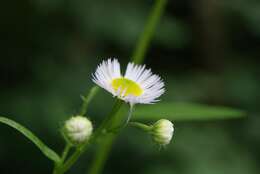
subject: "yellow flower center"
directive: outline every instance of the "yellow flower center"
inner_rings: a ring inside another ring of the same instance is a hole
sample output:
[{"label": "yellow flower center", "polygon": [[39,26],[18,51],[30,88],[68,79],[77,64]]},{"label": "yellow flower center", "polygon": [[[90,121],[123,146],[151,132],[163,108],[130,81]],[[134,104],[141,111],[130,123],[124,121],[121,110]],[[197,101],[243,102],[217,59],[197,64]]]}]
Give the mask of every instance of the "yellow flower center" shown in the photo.
[{"label": "yellow flower center", "polygon": [[[132,95],[135,96],[140,96],[143,92],[142,88],[138,84],[133,81],[126,78],[122,78],[124,77],[121,78],[117,78],[112,81],[112,86],[115,91],[117,91],[120,87],[120,94],[124,96]],[[125,94],[124,92],[125,90]]]}]

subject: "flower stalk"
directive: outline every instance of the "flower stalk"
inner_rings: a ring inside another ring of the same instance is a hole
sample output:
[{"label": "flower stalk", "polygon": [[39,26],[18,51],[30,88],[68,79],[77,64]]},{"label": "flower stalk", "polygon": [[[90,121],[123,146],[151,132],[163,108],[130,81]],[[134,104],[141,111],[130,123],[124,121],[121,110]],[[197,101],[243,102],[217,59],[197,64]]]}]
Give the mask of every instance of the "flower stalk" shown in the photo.
[{"label": "flower stalk", "polygon": [[142,123],[138,122],[130,122],[129,125],[137,128],[147,132],[151,131],[152,127]]}]

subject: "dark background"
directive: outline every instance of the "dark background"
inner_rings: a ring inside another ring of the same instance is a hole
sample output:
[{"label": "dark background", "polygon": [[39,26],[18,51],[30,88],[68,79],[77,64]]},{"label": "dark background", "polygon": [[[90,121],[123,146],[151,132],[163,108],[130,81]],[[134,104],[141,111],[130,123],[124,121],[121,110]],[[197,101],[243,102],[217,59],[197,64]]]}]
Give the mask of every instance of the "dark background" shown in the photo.
[{"label": "dark background", "polygon": [[[195,102],[228,106],[242,109],[248,113],[247,118],[224,121],[205,121],[175,122],[176,131],[172,143],[164,150],[159,151],[147,135],[134,129],[127,129],[123,131],[116,143],[103,173],[170,174],[174,173],[183,174],[258,174],[260,169],[260,119],[259,114],[260,82],[259,78],[260,32],[260,0],[200,0],[196,1],[186,0],[169,0],[165,13],[157,29],[150,48],[146,57],[145,63],[165,79],[167,91],[162,100],[171,101]],[[125,67],[131,57],[137,39],[143,28],[146,19],[154,1],[150,0],[111,0],[107,1],[101,0],[92,1],[88,0],[12,0],[1,2],[0,13],[0,115],[16,120],[32,130],[45,142],[59,153],[63,147],[63,141],[60,135],[59,130],[63,122],[73,114],[77,113],[81,102],[80,95],[85,94],[92,85],[91,76],[100,60],[116,56]],[[41,174],[51,173],[52,163],[30,142],[15,131],[4,125],[0,125],[0,174],[24,173]],[[101,92],[91,106],[89,114],[95,125],[108,113],[112,104],[112,96],[105,92]],[[82,157],[69,173],[85,173],[93,154],[94,145],[91,151]]]}]

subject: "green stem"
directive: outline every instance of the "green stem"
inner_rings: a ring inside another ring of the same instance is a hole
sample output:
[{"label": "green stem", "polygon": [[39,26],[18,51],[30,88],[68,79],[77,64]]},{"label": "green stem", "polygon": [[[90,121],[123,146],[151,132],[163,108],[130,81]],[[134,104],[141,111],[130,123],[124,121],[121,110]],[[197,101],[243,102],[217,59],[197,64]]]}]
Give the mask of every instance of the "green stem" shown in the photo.
[{"label": "green stem", "polygon": [[61,168],[57,174],[62,174],[72,167],[72,166],[84,152],[88,149],[89,145],[93,143],[96,139],[102,135],[106,130],[110,128],[111,122],[116,116],[118,111],[123,103],[121,100],[117,100],[111,112],[108,117],[104,120],[100,126],[94,133],[90,139],[85,143],[77,148],[75,151],[69,158],[61,167]]},{"label": "green stem", "polygon": [[77,148],[75,151],[70,157],[63,165],[59,171],[59,173],[57,174],[62,174],[66,172],[67,170],[71,168],[71,167],[77,160],[83,152],[84,151],[80,148]]},{"label": "green stem", "polygon": [[56,164],[54,170],[53,169],[53,174],[59,174],[64,161],[65,161],[66,158],[71,148],[72,147],[70,143],[66,142],[66,145],[62,153],[61,159],[60,163]]},{"label": "green stem", "polygon": [[67,143],[62,154],[61,160],[62,164],[65,160],[71,148],[72,147],[70,143],[67,142]]},{"label": "green stem", "polygon": [[97,86],[95,86],[91,88],[90,92],[89,92],[87,97],[83,96],[82,97],[83,102],[81,108],[80,115],[82,116],[86,114],[87,112],[88,107],[90,102],[94,97],[97,93],[99,89],[99,87]]},{"label": "green stem", "polygon": [[96,174],[101,173],[103,168],[104,168],[105,162],[108,157],[110,151],[112,147],[114,141],[116,137],[116,134],[109,134],[101,140],[103,141],[99,143],[98,150],[95,155],[94,161],[91,166],[90,170],[87,172],[90,174]]},{"label": "green stem", "polygon": [[151,42],[151,40],[153,36],[157,25],[164,11],[167,1],[168,0],[156,0],[152,10],[146,23],[143,31],[138,40],[138,42],[134,51],[132,59],[135,63],[139,64],[143,62],[145,55]]},{"label": "green stem", "polygon": [[145,131],[149,131],[153,128],[152,127],[142,123],[136,122],[130,122],[129,125],[140,129]]},{"label": "green stem", "polygon": [[122,109],[122,106],[121,106],[116,114],[110,122],[108,126],[109,129],[107,130],[112,130],[116,128],[117,130],[116,132],[108,134],[105,135],[107,136],[102,137],[102,138],[97,149],[97,154],[96,152],[95,157],[88,172],[90,174],[95,174],[102,173],[103,168],[109,153],[112,147],[114,141],[119,131],[125,126],[121,127],[118,125],[122,124],[122,122],[124,118],[125,114],[125,110]]}]

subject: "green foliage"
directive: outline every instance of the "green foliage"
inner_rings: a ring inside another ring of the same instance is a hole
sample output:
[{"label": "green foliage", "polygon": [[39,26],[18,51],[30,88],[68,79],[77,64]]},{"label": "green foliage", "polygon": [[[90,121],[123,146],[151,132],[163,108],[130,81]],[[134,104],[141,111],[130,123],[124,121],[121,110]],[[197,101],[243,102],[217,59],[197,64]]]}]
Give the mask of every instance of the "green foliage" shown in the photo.
[{"label": "green foliage", "polygon": [[140,120],[157,120],[163,118],[171,120],[183,121],[202,120],[228,119],[241,117],[245,115],[245,113],[239,110],[231,108],[219,106],[210,106],[201,104],[187,103],[179,103],[171,102],[169,103],[159,103],[155,105],[147,105],[137,106],[135,111],[133,115],[133,119]]},{"label": "green foliage", "polygon": [[0,117],[0,122],[9,126],[15,129],[25,136],[26,137],[32,142],[41,150],[44,155],[53,161],[57,163],[60,161],[60,157],[51,149],[48,147],[37,137],[29,130],[23,126],[18,123],[14,121],[4,117]]},{"label": "green foliage", "polygon": [[[176,135],[173,142],[166,150],[156,151],[148,136],[129,130],[128,135],[120,137],[113,152],[113,157],[109,159],[105,173],[133,173],[166,174],[170,173],[193,174],[212,174],[219,173],[240,174],[244,173],[255,174],[259,172],[259,155],[260,135],[259,126],[260,120],[259,113],[259,92],[260,86],[258,61],[258,44],[260,33],[259,17],[260,13],[260,0],[232,0],[213,3],[205,1],[199,3],[191,1],[169,1],[165,14],[156,29],[154,38],[148,54],[146,64],[167,80],[167,90],[166,97],[168,101],[178,100],[193,101],[217,101],[221,104],[228,104],[232,103],[250,112],[250,117],[245,120],[226,123],[209,123],[205,124],[204,120],[213,120],[235,118],[240,118],[244,113],[237,110],[194,104],[175,103],[159,104],[148,106],[137,106],[133,119],[148,120],[157,120],[163,117],[167,117],[172,120],[187,121],[178,125]],[[56,141],[58,137],[57,126],[70,115],[77,113],[75,108],[79,105],[78,94],[85,94],[85,89],[93,84],[89,78],[97,62],[109,56],[117,56],[124,64],[142,29],[152,3],[157,1],[142,1],[134,0],[121,3],[117,0],[103,1],[77,0],[73,1],[51,0],[38,0],[34,1],[7,1],[2,5],[3,21],[1,31],[5,33],[1,56],[3,60],[0,69],[3,75],[0,94],[1,98],[0,113],[12,113],[14,120],[18,119],[37,129],[46,138]],[[88,98],[82,97],[84,104],[81,114],[88,110],[86,115],[90,115],[96,128],[107,113],[112,101],[110,94],[101,89],[100,95],[91,102],[91,107],[87,107],[89,102]],[[0,169],[0,173],[10,172],[20,166],[12,168],[18,153],[21,157],[25,154],[28,159],[36,159],[35,154],[25,150],[25,145],[15,148],[16,139],[7,138],[9,143],[14,148],[11,152],[6,150],[6,142],[0,140],[0,153],[3,158]],[[108,134],[97,148],[97,153],[92,167],[96,169],[103,167],[115,137],[114,134]],[[19,169],[19,173],[48,173],[49,168],[42,163],[41,159],[31,161],[29,169],[25,166]],[[74,173],[82,173],[83,168],[91,168],[90,160],[79,160],[82,167],[73,168]],[[208,49],[204,49],[207,44],[222,55],[217,60],[208,53]],[[137,161],[130,165],[124,161],[126,156],[128,161]],[[197,124],[186,123],[191,120],[198,120]],[[120,115],[127,116],[127,108]],[[221,45],[217,44],[220,38],[224,38]],[[209,29],[207,20],[212,20]]]}]

